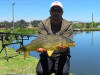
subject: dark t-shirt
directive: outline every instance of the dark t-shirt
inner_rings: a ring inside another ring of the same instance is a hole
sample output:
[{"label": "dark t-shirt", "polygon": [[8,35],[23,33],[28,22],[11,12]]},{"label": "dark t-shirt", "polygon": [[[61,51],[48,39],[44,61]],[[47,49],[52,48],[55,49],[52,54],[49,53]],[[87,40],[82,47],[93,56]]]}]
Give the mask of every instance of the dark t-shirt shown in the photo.
[{"label": "dark t-shirt", "polygon": [[61,30],[62,23],[58,23],[57,25],[51,23],[51,29],[54,34],[55,34]]}]

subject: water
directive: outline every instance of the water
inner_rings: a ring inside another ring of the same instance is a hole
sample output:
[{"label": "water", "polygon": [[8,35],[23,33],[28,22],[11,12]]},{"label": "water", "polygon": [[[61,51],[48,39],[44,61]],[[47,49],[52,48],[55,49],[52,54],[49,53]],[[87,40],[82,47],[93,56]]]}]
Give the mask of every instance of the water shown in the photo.
[{"label": "water", "polygon": [[[71,48],[71,54],[72,58],[71,56],[70,67],[70,72],[74,74],[75,75],[100,75],[100,59],[99,61],[100,55],[100,43],[99,45],[100,41],[100,31],[96,31],[94,32],[85,32],[74,34],[74,38],[72,39],[76,42],[76,46]],[[39,53],[34,51],[29,53],[31,54],[30,55],[35,57],[38,58],[39,58]],[[29,44],[32,40],[36,38],[37,37],[32,37],[28,40],[25,40],[24,43],[24,45]],[[19,48],[21,46],[17,45],[14,45],[14,48],[15,50]],[[8,46],[13,48],[13,45]]]},{"label": "water", "polygon": [[87,32],[79,33],[74,35],[74,39],[73,39],[76,43],[76,47],[72,48],[71,49],[71,54],[72,58],[71,56],[70,71],[73,73],[75,73],[75,75],[100,75],[100,62],[99,57],[100,59],[100,53],[99,55],[100,51],[100,46],[99,42],[100,44],[100,38],[99,40],[100,36],[100,31],[95,31],[97,32],[93,32],[85,33]]}]

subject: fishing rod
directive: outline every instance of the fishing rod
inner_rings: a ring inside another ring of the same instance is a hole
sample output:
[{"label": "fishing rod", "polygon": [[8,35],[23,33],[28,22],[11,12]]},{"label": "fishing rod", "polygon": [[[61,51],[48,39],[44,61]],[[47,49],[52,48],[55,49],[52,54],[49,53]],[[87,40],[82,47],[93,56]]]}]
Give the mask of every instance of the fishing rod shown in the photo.
[{"label": "fishing rod", "polygon": [[[30,37],[38,37],[35,35],[28,35],[24,34],[26,35],[22,34],[10,33],[3,32],[0,32],[0,40],[2,44],[2,48],[0,52],[1,54],[4,49],[6,54],[6,59],[8,62],[8,58],[6,48],[8,45],[14,44],[18,44],[19,42],[20,46],[20,49],[23,45],[24,47],[23,42],[25,40],[29,40]],[[15,40],[17,40],[19,41],[14,43],[13,41]],[[12,40],[12,36],[14,39]],[[4,43],[7,42],[9,43]],[[25,37],[27,38],[24,38]],[[20,54],[20,53],[19,52],[19,54]]]}]

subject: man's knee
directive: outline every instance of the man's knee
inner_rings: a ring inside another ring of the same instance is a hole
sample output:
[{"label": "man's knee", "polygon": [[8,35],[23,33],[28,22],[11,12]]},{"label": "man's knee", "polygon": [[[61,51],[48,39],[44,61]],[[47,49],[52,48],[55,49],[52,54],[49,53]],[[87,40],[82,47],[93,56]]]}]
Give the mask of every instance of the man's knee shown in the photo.
[{"label": "man's knee", "polygon": [[40,62],[39,60],[36,70],[37,75],[43,75],[43,70]]},{"label": "man's knee", "polygon": [[70,58],[68,59],[67,57],[67,60],[63,68],[63,75],[69,75],[70,65]]},{"label": "man's knee", "polygon": [[37,75],[48,75],[48,70],[47,65],[43,64],[43,61],[42,64],[40,60],[37,65],[36,71]]},{"label": "man's knee", "polygon": [[67,67],[63,69],[63,75],[69,75],[69,66],[67,66]]},{"label": "man's knee", "polygon": [[37,69],[36,71],[36,75],[49,75],[49,73],[45,71],[44,73],[43,70],[39,69],[41,70]]},{"label": "man's knee", "polygon": [[69,75],[69,72],[63,72],[63,75]]},{"label": "man's knee", "polygon": [[37,75],[43,75],[43,71],[38,69],[36,71]]}]

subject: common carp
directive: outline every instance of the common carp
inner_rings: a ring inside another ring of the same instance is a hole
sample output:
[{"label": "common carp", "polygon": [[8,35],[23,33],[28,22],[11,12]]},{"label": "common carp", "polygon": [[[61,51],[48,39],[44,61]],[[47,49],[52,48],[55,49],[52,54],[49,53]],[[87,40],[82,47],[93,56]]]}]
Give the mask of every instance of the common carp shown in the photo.
[{"label": "common carp", "polygon": [[39,48],[42,48],[46,50],[49,57],[50,56],[51,56],[54,51],[59,49],[58,48],[58,47],[64,45],[62,46],[69,47],[75,46],[75,42],[68,38],[60,35],[48,35],[44,36],[46,35],[42,35],[38,37],[34,40],[31,40],[33,41],[29,44],[20,48],[17,50],[15,51],[18,52],[24,52],[24,58],[25,60],[26,56],[28,56],[30,51],[35,51]]}]

